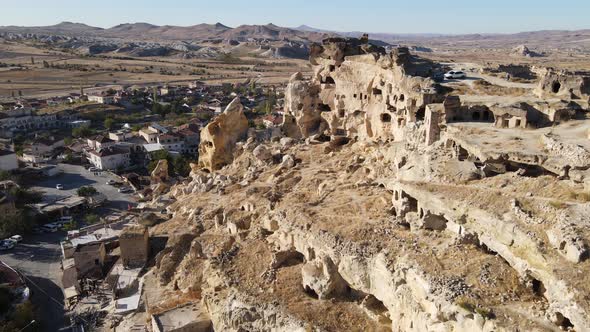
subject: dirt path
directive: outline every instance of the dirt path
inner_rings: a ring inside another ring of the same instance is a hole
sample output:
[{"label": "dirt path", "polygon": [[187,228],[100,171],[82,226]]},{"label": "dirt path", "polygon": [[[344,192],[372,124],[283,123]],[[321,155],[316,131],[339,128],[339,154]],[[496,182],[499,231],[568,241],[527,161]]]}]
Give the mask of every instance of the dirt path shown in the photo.
[{"label": "dirt path", "polygon": [[512,82],[502,78],[484,74],[483,75],[480,71],[483,67],[480,65],[472,63],[447,63],[447,65],[451,66],[453,70],[461,70],[466,72],[468,76],[467,80],[461,81],[471,86],[476,79],[483,79],[494,85],[510,88],[516,88],[533,89],[536,87],[536,83],[526,83]]}]

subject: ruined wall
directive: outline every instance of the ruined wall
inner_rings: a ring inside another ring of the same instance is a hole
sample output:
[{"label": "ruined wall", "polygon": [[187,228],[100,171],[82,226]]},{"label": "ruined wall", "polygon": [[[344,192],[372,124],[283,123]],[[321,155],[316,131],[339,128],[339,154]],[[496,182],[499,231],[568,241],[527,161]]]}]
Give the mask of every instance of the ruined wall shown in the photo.
[{"label": "ruined wall", "polygon": [[558,71],[548,68],[543,74],[539,83],[539,84],[535,90],[536,95],[542,98],[559,98],[567,100],[581,100],[586,102],[590,101],[590,74],[586,73],[573,73],[565,71]]}]

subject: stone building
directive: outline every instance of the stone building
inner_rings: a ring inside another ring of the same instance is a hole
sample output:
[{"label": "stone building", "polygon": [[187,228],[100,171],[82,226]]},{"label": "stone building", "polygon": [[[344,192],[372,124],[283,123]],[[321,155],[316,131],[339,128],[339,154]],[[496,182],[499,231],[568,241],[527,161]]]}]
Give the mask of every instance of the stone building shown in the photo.
[{"label": "stone building", "polygon": [[149,258],[149,234],[148,230],[145,226],[137,225],[126,227],[121,234],[119,240],[122,264],[127,268],[132,268],[143,267],[147,262]]},{"label": "stone building", "polygon": [[82,245],[76,247],[73,253],[73,258],[78,277],[82,277],[90,275],[102,276],[102,271],[106,258],[106,251],[104,243],[95,242]]}]

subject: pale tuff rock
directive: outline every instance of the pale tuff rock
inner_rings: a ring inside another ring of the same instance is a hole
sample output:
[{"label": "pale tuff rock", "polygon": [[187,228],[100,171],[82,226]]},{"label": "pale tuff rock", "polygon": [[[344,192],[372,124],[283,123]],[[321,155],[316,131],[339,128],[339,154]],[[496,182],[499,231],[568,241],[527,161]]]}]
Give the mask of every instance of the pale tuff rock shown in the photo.
[{"label": "pale tuff rock", "polygon": [[266,146],[262,145],[258,145],[253,151],[253,153],[254,157],[263,162],[266,162],[272,159],[272,156],[271,151],[268,150]]},{"label": "pale tuff rock", "polygon": [[224,112],[217,117],[204,128],[201,132],[201,142],[199,148],[199,165],[202,167],[211,171],[219,169],[232,162],[235,143],[240,140],[245,139],[248,131],[248,122],[243,112],[243,107],[237,97],[227,106]]},{"label": "pale tuff rock", "polygon": [[165,159],[161,159],[163,160],[159,160],[156,166],[153,171],[152,170],[151,177],[152,183],[156,183],[167,182],[168,180],[169,175],[168,166],[168,161]]},{"label": "pale tuff rock", "polygon": [[[253,138],[235,145],[225,168],[207,173],[194,166],[190,180],[172,187],[167,210],[174,218],[152,227],[149,233],[170,238],[158,256],[154,270],[160,287],[196,298],[208,311],[216,331],[321,331],[325,330],[416,331],[523,331],[590,330],[587,275],[589,250],[588,197],[585,187],[589,162],[588,122],[542,113],[552,128],[532,128],[542,122],[523,123],[529,116],[526,105],[463,105],[458,97],[439,94],[427,71],[437,66],[400,48],[388,54],[367,44],[366,39],[333,39],[312,47],[313,76],[309,81],[295,73],[286,92],[284,132],[291,137],[261,143]],[[214,154],[208,150],[204,160]]]},{"label": "pale tuff rock", "polygon": [[587,215],[590,209],[587,204],[582,207],[573,207],[560,213],[558,220],[552,227],[546,231],[550,243],[568,260],[574,263],[578,263],[589,258],[590,251],[588,241],[582,235],[590,225]]},{"label": "pale tuff rock", "polygon": [[413,59],[407,48],[399,48],[386,55],[382,48],[366,47],[358,40],[329,39],[312,50],[311,62],[314,66],[314,75],[310,81],[303,80],[302,75],[297,74],[292,77],[286,91],[285,100],[285,117],[283,127],[286,135],[297,138],[321,134],[328,128],[332,135],[364,138],[376,140],[396,140],[400,141],[404,138],[406,125],[418,121],[424,121],[426,104],[442,101],[442,97],[437,94],[433,80],[419,76],[432,72],[432,64],[415,65]]},{"label": "pale tuff rock", "polygon": [[337,268],[328,256],[306,263],[302,268],[302,281],[304,289],[314,292],[318,297],[320,299],[326,299],[340,296],[346,292],[347,285],[346,283],[339,274]]},{"label": "pale tuff rock", "polygon": [[319,88],[304,80],[300,72],[292,76],[285,92],[285,109],[291,111],[285,114],[282,127],[285,134],[290,137],[295,138],[307,137],[314,134],[321,132],[326,126],[317,108]]},{"label": "pale tuff rock", "polygon": [[575,73],[564,71],[559,71],[549,68],[542,72],[541,79],[535,91],[538,96],[544,98],[558,98],[568,100],[578,100],[584,102],[586,107],[590,101],[590,76],[586,73]]},{"label": "pale tuff rock", "polygon": [[280,165],[280,168],[287,169],[291,168],[295,166],[295,161],[292,155],[285,155],[282,157],[282,161]]}]

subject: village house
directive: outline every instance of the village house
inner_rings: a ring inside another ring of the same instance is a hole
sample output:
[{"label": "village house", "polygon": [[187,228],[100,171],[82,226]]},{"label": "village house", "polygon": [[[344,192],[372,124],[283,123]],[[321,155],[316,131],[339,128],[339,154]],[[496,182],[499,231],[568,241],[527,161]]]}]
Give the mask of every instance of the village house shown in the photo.
[{"label": "village house", "polygon": [[98,136],[92,137],[87,139],[87,144],[90,149],[94,150],[99,151],[103,149],[106,149],[115,145],[115,142],[111,139],[105,136],[101,135],[96,135]]},{"label": "village house", "polygon": [[57,153],[57,149],[65,147],[65,143],[63,138],[52,136],[47,137],[37,137],[25,150],[21,159],[26,162],[38,163],[50,158]]},{"label": "village house", "polygon": [[72,128],[77,128],[86,126],[90,126],[91,122],[90,120],[73,120],[75,121],[70,121],[66,123],[67,127]]},{"label": "village house", "polygon": [[157,142],[158,132],[150,127],[146,127],[148,128],[142,128],[139,132],[139,136],[143,138],[147,143],[155,143]]},{"label": "village house", "polygon": [[2,118],[0,118],[0,126],[4,128],[16,130],[29,130],[46,129],[57,128],[61,126],[61,124],[58,118],[57,114],[52,114],[34,115],[32,108],[21,108],[1,113],[3,114]]},{"label": "village house", "polygon": [[161,145],[165,150],[169,151],[182,152],[184,148],[184,141],[181,135],[174,133],[169,133],[165,134],[159,135],[157,139],[157,143]]},{"label": "village house", "polygon": [[149,256],[149,233],[147,227],[139,225],[133,225],[125,228],[121,233],[119,240],[122,264],[123,264],[125,268],[138,268],[142,267],[147,263]]},{"label": "village house", "polygon": [[188,124],[182,125],[176,128],[176,132],[181,136],[184,142],[184,146],[183,153],[193,154],[198,152],[198,148],[200,141],[200,126],[194,123],[190,123]]},{"label": "village house", "polygon": [[133,132],[129,129],[123,129],[113,132],[109,132],[109,139],[110,139],[117,142],[121,142],[126,141],[131,138],[134,137]]},{"label": "village house", "polygon": [[104,95],[100,94],[91,94],[89,95],[88,96],[88,101],[97,103],[110,105],[115,104],[115,96]]},{"label": "village house", "polygon": [[91,274],[101,276],[103,267],[106,259],[106,251],[104,243],[100,242],[100,243],[96,242],[78,246],[77,246],[73,254],[73,258],[78,277],[83,277]]},{"label": "village house", "polygon": [[190,89],[197,89],[202,88],[207,85],[205,83],[201,81],[192,81],[194,82],[189,82],[188,87]]},{"label": "village house", "polygon": [[89,161],[97,168],[103,170],[116,170],[121,168],[125,168],[129,167],[131,163],[130,154],[130,149],[118,146],[112,146],[110,147],[101,149],[100,151],[94,150],[89,151]]}]

